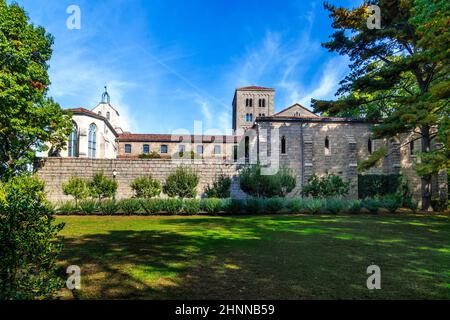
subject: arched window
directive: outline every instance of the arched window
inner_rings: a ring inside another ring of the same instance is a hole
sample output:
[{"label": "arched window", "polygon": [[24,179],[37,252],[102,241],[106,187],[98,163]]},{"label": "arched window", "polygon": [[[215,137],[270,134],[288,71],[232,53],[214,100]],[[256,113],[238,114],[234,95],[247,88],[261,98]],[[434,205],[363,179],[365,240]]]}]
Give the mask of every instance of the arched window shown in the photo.
[{"label": "arched window", "polygon": [[409,144],[410,146],[410,155],[414,155],[414,140],[412,142],[411,140]]},{"label": "arched window", "polygon": [[106,114],[107,121],[108,120],[110,120],[110,114],[109,110]]},{"label": "arched window", "polygon": [[93,158],[97,157],[96,156],[96,141],[97,127],[93,122],[89,127],[88,146],[88,157]]},{"label": "arched window", "polygon": [[69,137],[68,148],[68,157],[77,157],[78,151],[77,153],[78,133],[78,129],[76,124],[74,122],[73,124],[73,128],[71,133]]},{"label": "arched window", "polygon": [[249,107],[252,107],[253,103],[253,99],[250,98],[249,101]]},{"label": "arched window", "polygon": [[372,141],[370,137],[368,140],[368,144],[367,146],[369,154],[372,154],[373,149],[372,145]]},{"label": "arched window", "polygon": [[265,99],[259,99],[259,103],[258,101],[259,107],[265,107]]},{"label": "arched window", "polygon": [[286,140],[285,136],[282,136],[281,139],[281,154],[286,154]]},{"label": "arched window", "polygon": [[330,155],[330,144],[328,136],[325,139],[324,147],[325,147],[324,149],[325,155]]},{"label": "arched window", "polygon": [[248,162],[249,160],[249,138],[247,135],[245,138],[245,161]]},{"label": "arched window", "polygon": [[98,113],[99,116],[102,116],[102,114],[100,110]]}]

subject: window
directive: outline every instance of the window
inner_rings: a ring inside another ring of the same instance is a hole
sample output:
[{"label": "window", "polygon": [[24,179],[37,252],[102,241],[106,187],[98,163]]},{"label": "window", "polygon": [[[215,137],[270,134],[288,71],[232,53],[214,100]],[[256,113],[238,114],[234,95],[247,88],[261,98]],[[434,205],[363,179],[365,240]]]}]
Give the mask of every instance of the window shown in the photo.
[{"label": "window", "polygon": [[265,107],[265,99],[259,99],[258,103],[259,107]]},{"label": "window", "polygon": [[221,153],[221,146],[219,145],[215,145],[214,148],[214,154],[216,155],[220,155]]},{"label": "window", "polygon": [[88,146],[88,157],[93,158],[97,157],[96,156],[96,139],[97,127],[94,123],[89,126]]},{"label": "window", "polygon": [[74,122],[73,124],[73,128],[71,133],[69,137],[68,148],[68,156],[71,157],[77,157],[77,126]]},{"label": "window", "polygon": [[372,154],[373,149],[371,137],[370,139],[369,137],[368,142],[367,148],[370,155],[371,154]]},{"label": "window", "polygon": [[330,155],[330,144],[328,136],[325,139],[325,151],[324,149],[325,155]]},{"label": "window", "polygon": [[102,116],[102,114],[100,110],[98,113],[99,116]]},{"label": "window", "polygon": [[281,141],[281,154],[286,154],[286,140],[285,136],[282,136]]},{"label": "window", "polygon": [[414,155],[414,141],[410,141],[409,146],[410,144],[410,155]]},{"label": "window", "polygon": [[178,147],[179,153],[184,153],[185,151],[185,145],[179,145],[179,149]]},{"label": "window", "polygon": [[234,162],[237,162],[238,158],[238,147],[239,146],[235,145],[233,147],[233,158]]},{"label": "window", "polygon": [[247,163],[249,159],[249,138],[247,135],[245,138],[245,159]]},{"label": "window", "polygon": [[145,154],[149,154],[150,152],[150,146],[148,144],[144,144],[143,147],[143,153]]},{"label": "window", "polygon": [[253,101],[253,99],[249,98],[247,98],[246,101],[246,107],[252,107]]},{"label": "window", "polygon": [[125,153],[130,154],[132,152],[132,148],[131,144],[125,144]]},{"label": "window", "polygon": [[108,120],[110,120],[110,114],[109,110],[106,114],[107,121]]},{"label": "window", "polygon": [[169,153],[168,152],[168,146],[166,145],[161,145],[160,149],[160,153],[165,154]]},{"label": "window", "polygon": [[203,146],[201,145],[197,145],[196,148],[196,153],[199,154],[203,154]]}]

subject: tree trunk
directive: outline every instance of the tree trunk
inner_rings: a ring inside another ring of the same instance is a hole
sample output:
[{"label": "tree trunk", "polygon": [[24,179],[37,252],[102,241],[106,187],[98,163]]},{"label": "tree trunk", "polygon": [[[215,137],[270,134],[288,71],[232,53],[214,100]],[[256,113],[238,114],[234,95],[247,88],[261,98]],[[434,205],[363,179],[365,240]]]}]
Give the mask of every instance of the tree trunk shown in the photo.
[{"label": "tree trunk", "polygon": [[[421,177],[421,186],[422,210],[428,210],[426,211],[432,210],[431,205],[431,200],[432,196],[431,191],[431,186],[432,178],[430,174],[425,176]],[[427,124],[421,127],[422,140],[421,138],[421,152],[425,153],[430,151],[431,147],[430,128]]]}]

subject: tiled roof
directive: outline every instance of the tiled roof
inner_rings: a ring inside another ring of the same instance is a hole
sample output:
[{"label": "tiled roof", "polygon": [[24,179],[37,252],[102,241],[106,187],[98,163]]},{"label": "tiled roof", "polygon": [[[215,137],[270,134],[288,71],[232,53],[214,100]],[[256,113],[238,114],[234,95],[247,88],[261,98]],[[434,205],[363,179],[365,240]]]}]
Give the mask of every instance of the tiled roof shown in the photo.
[{"label": "tiled roof", "polygon": [[361,118],[341,117],[322,117],[318,116],[316,117],[294,116],[270,116],[266,117],[258,117],[257,120],[263,122],[291,121],[293,122],[297,121],[308,122],[349,122],[370,123],[377,123],[379,122],[370,121],[366,119]]},{"label": "tiled roof", "polygon": [[140,134],[125,133],[119,134],[118,141],[121,142],[178,142],[187,141],[194,142],[198,141],[210,143],[215,142],[237,142],[238,138],[237,136],[228,136],[220,135],[216,136],[204,135],[181,135],[173,134],[175,135],[167,134]]},{"label": "tiled roof", "polygon": [[235,90],[248,91],[274,91],[274,89],[270,88],[263,87],[257,86],[247,86],[245,87],[238,88]]}]

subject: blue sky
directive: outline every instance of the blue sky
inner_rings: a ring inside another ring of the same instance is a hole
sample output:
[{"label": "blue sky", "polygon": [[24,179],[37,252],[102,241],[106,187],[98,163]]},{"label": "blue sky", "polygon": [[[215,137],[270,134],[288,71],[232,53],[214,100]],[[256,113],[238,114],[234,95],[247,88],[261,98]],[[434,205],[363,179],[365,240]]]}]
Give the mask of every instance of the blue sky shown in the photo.
[{"label": "blue sky", "polygon": [[[248,85],[268,86],[276,89],[276,111],[298,102],[309,108],[311,98],[332,98],[340,81],[348,71],[348,59],[326,51],[321,45],[332,32],[330,19],[321,1],[207,0],[97,0],[18,0],[28,13],[33,23],[44,26],[55,38],[54,53],[50,64],[51,94],[64,108],[77,107],[92,108],[99,102],[104,84],[108,85],[112,104],[117,106],[123,117],[125,128],[135,133],[169,133],[181,128],[193,131],[194,121],[203,121],[203,132],[221,131],[231,128],[231,104],[235,88]],[[81,8],[81,30],[70,30],[66,27],[67,7],[74,4]],[[351,7],[361,1],[336,0],[330,3]]]}]

